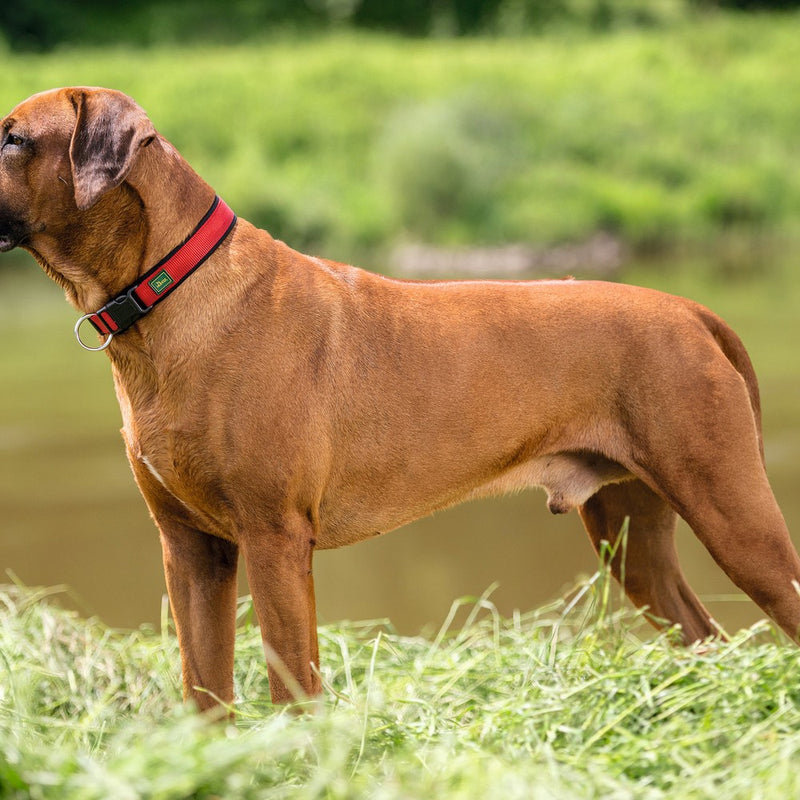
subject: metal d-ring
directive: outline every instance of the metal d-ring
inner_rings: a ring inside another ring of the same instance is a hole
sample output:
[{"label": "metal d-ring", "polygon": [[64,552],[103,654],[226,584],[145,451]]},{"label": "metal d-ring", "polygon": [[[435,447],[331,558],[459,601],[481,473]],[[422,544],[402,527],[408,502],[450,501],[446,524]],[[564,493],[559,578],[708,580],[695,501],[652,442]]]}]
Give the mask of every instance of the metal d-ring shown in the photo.
[{"label": "metal d-ring", "polygon": [[81,339],[80,332],[80,328],[83,323],[90,318],[94,314],[86,314],[79,318],[75,325],[74,330],[75,336],[80,346],[84,348],[85,350],[93,352],[98,352],[106,349],[109,345],[115,334],[111,333],[107,334],[107,338],[100,346],[96,347],[89,346]]}]

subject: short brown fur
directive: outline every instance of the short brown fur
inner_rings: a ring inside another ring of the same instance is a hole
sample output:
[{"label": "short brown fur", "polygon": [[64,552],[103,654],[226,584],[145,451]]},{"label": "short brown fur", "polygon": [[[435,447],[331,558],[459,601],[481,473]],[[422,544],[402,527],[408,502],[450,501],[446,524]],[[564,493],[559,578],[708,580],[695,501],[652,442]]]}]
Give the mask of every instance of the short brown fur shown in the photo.
[{"label": "short brown fur", "polygon": [[[467,498],[538,485],[546,488],[551,511],[578,509],[594,544],[615,539],[626,517],[631,517],[624,584],[631,599],[668,623],[679,623],[687,643],[715,634],[715,625],[680,573],[673,538],[677,514],[683,516],[723,569],[794,639],[800,626],[800,563],[764,471],[758,392],[752,366],[738,337],[717,317],[694,302],[644,289],[598,282],[405,282],[298,253],[241,219],[223,244],[187,282],[127,332],[114,338],[107,350],[123,419],[123,434],[137,483],[160,530],[167,583],[180,641],[185,695],[203,708],[234,700],[232,679],[237,558],[244,559],[270,667],[272,698],[281,701],[320,692],[312,568],[313,551],[355,543]],[[159,134],[133,100],[107,89],[71,88],[35,95],[3,119],[0,164],[0,250],[20,246],[30,251],[81,312],[95,311],[186,238],[210,205],[215,193]]]}]

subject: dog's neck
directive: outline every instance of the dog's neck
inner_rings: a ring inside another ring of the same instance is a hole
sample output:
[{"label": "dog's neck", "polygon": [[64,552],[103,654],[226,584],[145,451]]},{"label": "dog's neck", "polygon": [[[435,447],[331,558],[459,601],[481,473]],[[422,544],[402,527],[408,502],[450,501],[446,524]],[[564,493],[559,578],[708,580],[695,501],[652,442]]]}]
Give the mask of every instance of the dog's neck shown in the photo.
[{"label": "dog's neck", "polygon": [[138,195],[146,217],[147,238],[139,273],[133,276],[132,281],[142,275],[188,236],[209,208],[215,196],[215,191],[196,173],[167,140],[159,136],[151,145],[141,151],[130,173],[125,181]]},{"label": "dog's neck", "polygon": [[[35,258],[50,277],[64,289],[67,300],[77,309],[85,313],[94,311],[135,281],[186,237],[209,207],[215,193],[186,163],[166,140],[159,138],[141,152],[125,182],[105,195],[89,210],[82,212],[72,235],[70,230],[46,230],[33,236],[24,246]],[[177,169],[184,174],[180,181],[175,179]]]}]

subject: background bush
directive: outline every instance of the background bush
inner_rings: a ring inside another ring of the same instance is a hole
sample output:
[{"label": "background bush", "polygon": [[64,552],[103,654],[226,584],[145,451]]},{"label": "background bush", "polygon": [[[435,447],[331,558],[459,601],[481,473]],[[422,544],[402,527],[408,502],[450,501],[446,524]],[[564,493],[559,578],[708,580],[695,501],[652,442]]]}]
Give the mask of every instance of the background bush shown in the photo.
[{"label": "background bush", "polygon": [[791,168],[796,158],[797,118],[790,98],[800,93],[800,73],[795,67],[800,15],[777,17],[722,14],[662,30],[628,29],[602,36],[574,33],[547,37],[413,40],[350,33],[237,45],[163,45],[147,49],[95,48],[13,56],[14,69],[0,73],[0,105],[7,110],[32,93],[63,84],[108,85],[132,94],[196,169],[245,217],[300,249],[377,266],[397,241],[466,246],[520,242],[547,245],[587,239],[599,231],[612,234],[640,254],[734,238],[754,240],[800,236],[800,187]]},{"label": "background bush", "polygon": [[[372,266],[386,265],[386,254],[399,242],[466,247],[514,243],[548,246],[610,233],[636,255],[718,244],[721,240],[781,242],[800,237],[800,185],[793,177],[798,129],[791,99],[800,89],[796,60],[799,13],[753,14],[708,9],[709,3],[660,0],[644,3],[622,0],[501,0],[489,3],[371,4],[371,0],[271,0],[261,3],[136,2],[121,9],[94,2],[75,6],[34,1],[0,7],[0,20],[30,32],[34,39],[8,37],[14,44],[113,39],[130,16],[123,46],[57,47],[54,52],[9,54],[13,68],[0,73],[0,104],[7,110],[32,92],[67,84],[110,85],[134,96],[198,171],[245,217],[299,249]],[[548,13],[566,22],[544,35],[408,38],[347,30],[356,24],[433,32],[435,13],[465,20],[449,30],[512,30],[517,17],[535,28],[534,14]],[[598,34],[592,26],[600,13],[624,23]],[[152,36],[162,42],[143,49],[129,44]],[[199,36],[217,42],[182,42]]]}]

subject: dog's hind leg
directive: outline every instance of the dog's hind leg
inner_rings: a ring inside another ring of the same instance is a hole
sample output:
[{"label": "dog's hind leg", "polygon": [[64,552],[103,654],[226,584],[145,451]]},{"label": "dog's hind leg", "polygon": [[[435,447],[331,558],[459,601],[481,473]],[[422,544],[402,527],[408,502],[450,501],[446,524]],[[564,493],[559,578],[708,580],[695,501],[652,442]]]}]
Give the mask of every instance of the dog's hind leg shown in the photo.
[{"label": "dog's hind leg", "polygon": [[664,403],[659,410],[659,426],[647,426],[638,435],[650,457],[638,467],[640,475],[659,491],[687,523],[729,578],[764,610],[795,641],[800,641],[800,560],[768,481],[762,453],[756,389],[725,365],[713,364],[695,378],[695,391],[685,393],[682,404]]},{"label": "dog's hind leg", "polygon": [[304,700],[320,693],[321,687],[316,669],[319,663],[312,561],[315,543],[312,523],[303,515],[299,513],[285,516],[279,524],[245,532],[240,541],[254,606],[259,620],[268,667],[272,700],[276,703]]},{"label": "dog's hind leg", "polygon": [[658,628],[665,624],[680,624],[683,641],[688,644],[718,633],[708,613],[687,583],[679,565],[674,539],[677,516],[665,501],[638,479],[603,487],[579,508],[580,515],[594,547],[599,553],[603,539],[614,548],[626,518],[630,519],[626,546],[618,546],[611,564],[612,575],[621,582],[627,595],[637,607],[647,607],[649,620]]},{"label": "dog's hind leg", "polygon": [[[800,560],[761,464],[755,461],[752,465],[733,460],[729,468],[721,467],[718,473],[688,488],[688,502],[682,497],[675,503],[696,535],[733,582],[752,599],[795,641],[800,641]],[[746,482],[741,475],[748,475]]]}]

